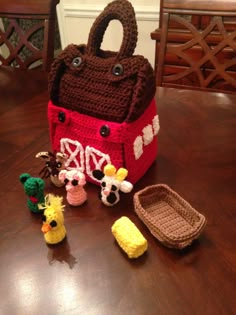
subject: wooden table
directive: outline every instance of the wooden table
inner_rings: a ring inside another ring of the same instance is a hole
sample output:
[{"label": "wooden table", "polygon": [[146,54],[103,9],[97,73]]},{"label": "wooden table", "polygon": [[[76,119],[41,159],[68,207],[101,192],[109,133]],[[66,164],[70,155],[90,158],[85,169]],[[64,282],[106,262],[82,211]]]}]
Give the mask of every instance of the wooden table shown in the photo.
[{"label": "wooden table", "polygon": [[[47,88],[47,76],[43,73],[31,71],[27,73],[8,71],[0,68],[0,120],[1,170],[0,273],[1,314],[8,315],[46,314],[121,315],[188,315],[199,314],[224,315],[236,314],[236,227],[236,198],[235,194],[236,164],[236,95],[232,95],[160,88],[157,92],[157,98],[161,129],[159,135],[159,153],[156,161],[143,178],[135,186],[133,192],[122,197],[121,202],[111,209],[103,205],[97,198],[99,187],[88,183],[86,188],[90,200],[81,207],[69,207],[65,199],[66,208],[64,213],[68,239],[56,247],[48,247],[44,241],[41,229],[41,217],[30,213],[26,204],[26,197],[19,179],[20,173],[27,172],[37,177],[43,163],[34,157],[38,151],[50,149],[48,126],[46,114],[48,97]],[[148,185],[162,182],[167,184],[189,202],[195,208],[206,216],[208,223],[199,240],[183,251],[164,248],[150,233],[134,212],[133,203],[133,193]],[[147,253],[135,260],[129,260],[116,243],[111,233],[111,227],[114,221],[123,215],[127,215],[136,225],[147,239],[149,246]],[[52,192],[65,196],[65,188],[55,188],[46,180],[46,192]]]}]

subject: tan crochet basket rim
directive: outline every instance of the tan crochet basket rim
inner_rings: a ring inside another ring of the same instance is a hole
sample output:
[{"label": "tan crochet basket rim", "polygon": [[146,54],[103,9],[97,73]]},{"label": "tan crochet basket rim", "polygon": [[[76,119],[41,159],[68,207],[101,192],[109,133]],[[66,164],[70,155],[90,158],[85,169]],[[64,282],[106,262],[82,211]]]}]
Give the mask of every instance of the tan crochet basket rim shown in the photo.
[{"label": "tan crochet basket rim", "polygon": [[167,185],[165,184],[157,184],[148,186],[134,194],[134,207],[135,211],[139,217],[144,223],[155,237],[166,246],[168,247],[181,249],[191,244],[193,240],[199,237],[206,224],[206,220],[204,216],[196,210],[185,200]]}]

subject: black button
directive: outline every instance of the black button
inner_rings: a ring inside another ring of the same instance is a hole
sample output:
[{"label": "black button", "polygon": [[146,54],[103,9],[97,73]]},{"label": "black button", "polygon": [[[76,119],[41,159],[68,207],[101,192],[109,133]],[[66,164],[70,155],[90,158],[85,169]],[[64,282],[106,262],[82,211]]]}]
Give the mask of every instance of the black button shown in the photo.
[{"label": "black button", "polygon": [[103,125],[100,129],[100,135],[104,137],[105,137],[109,136],[110,132],[110,130],[109,126],[105,125]]},{"label": "black button", "polygon": [[72,64],[74,67],[79,67],[80,66],[82,62],[82,58],[81,57],[77,57],[73,59]]},{"label": "black button", "polygon": [[65,113],[63,112],[59,112],[58,115],[58,119],[60,122],[64,122],[66,117],[65,118]]},{"label": "black button", "polygon": [[112,71],[113,75],[118,76],[122,75],[124,71],[123,66],[120,64],[116,64],[112,69]]}]

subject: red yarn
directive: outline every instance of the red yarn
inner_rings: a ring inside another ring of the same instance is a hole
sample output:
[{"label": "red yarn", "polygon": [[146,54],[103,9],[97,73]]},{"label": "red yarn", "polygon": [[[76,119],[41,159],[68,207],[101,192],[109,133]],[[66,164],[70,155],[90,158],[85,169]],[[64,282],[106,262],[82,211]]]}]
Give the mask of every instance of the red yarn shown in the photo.
[{"label": "red yarn", "polygon": [[[95,169],[102,169],[107,163],[111,162],[116,168],[125,167],[128,171],[128,180],[134,184],[140,177],[144,175],[147,170],[155,159],[157,152],[157,138],[155,134],[158,131],[152,123],[155,116],[157,119],[155,101],[153,100],[142,116],[134,122],[129,123],[125,122],[121,123],[111,122],[99,119],[73,111],[56,106],[49,102],[48,107],[48,117],[50,125],[50,133],[53,150],[60,151],[69,155],[67,162],[66,167],[75,167],[85,173],[88,181],[97,182],[93,177],[91,172]],[[143,130],[148,125],[154,137],[151,142],[145,145]],[[138,153],[135,157],[135,152],[134,143],[138,136],[141,141],[143,153],[138,158]],[[109,136],[103,137],[100,133],[101,127],[105,125],[111,130]],[[64,122],[59,121],[60,113],[63,113],[65,118]],[[75,155],[76,149],[78,151]]]}]

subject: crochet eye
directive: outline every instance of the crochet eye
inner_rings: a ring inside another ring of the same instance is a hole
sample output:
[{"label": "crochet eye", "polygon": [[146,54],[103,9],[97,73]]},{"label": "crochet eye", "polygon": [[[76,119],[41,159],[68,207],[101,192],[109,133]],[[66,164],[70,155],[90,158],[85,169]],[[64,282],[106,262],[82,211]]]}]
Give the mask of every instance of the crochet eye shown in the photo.
[{"label": "crochet eye", "polygon": [[114,68],[113,66],[112,71],[113,75],[118,76],[122,75],[124,72],[123,66],[122,65],[118,63],[119,64],[114,65]]},{"label": "crochet eye", "polygon": [[48,162],[46,162],[46,166],[49,167],[50,163]]},{"label": "crochet eye", "polygon": [[74,67],[79,67],[82,63],[82,58],[81,57],[77,57],[73,59],[72,64]]},{"label": "crochet eye", "polygon": [[104,182],[102,182],[101,185],[102,187],[106,187],[106,183]]},{"label": "crochet eye", "polygon": [[57,222],[54,220],[53,219],[50,223],[51,228],[52,227],[56,227],[57,226]]},{"label": "crochet eye", "polygon": [[112,191],[116,191],[117,187],[114,185],[112,185],[111,189]]},{"label": "crochet eye", "polygon": [[66,178],[65,180],[64,180],[65,185],[66,184],[70,181]]},{"label": "crochet eye", "polygon": [[46,220],[46,216],[44,215],[42,215],[42,221],[45,222]]},{"label": "crochet eye", "polygon": [[59,162],[57,164],[57,168],[61,168],[62,164],[63,163]]},{"label": "crochet eye", "polygon": [[71,183],[72,183],[73,186],[77,186],[78,184],[78,180],[73,179]]}]

